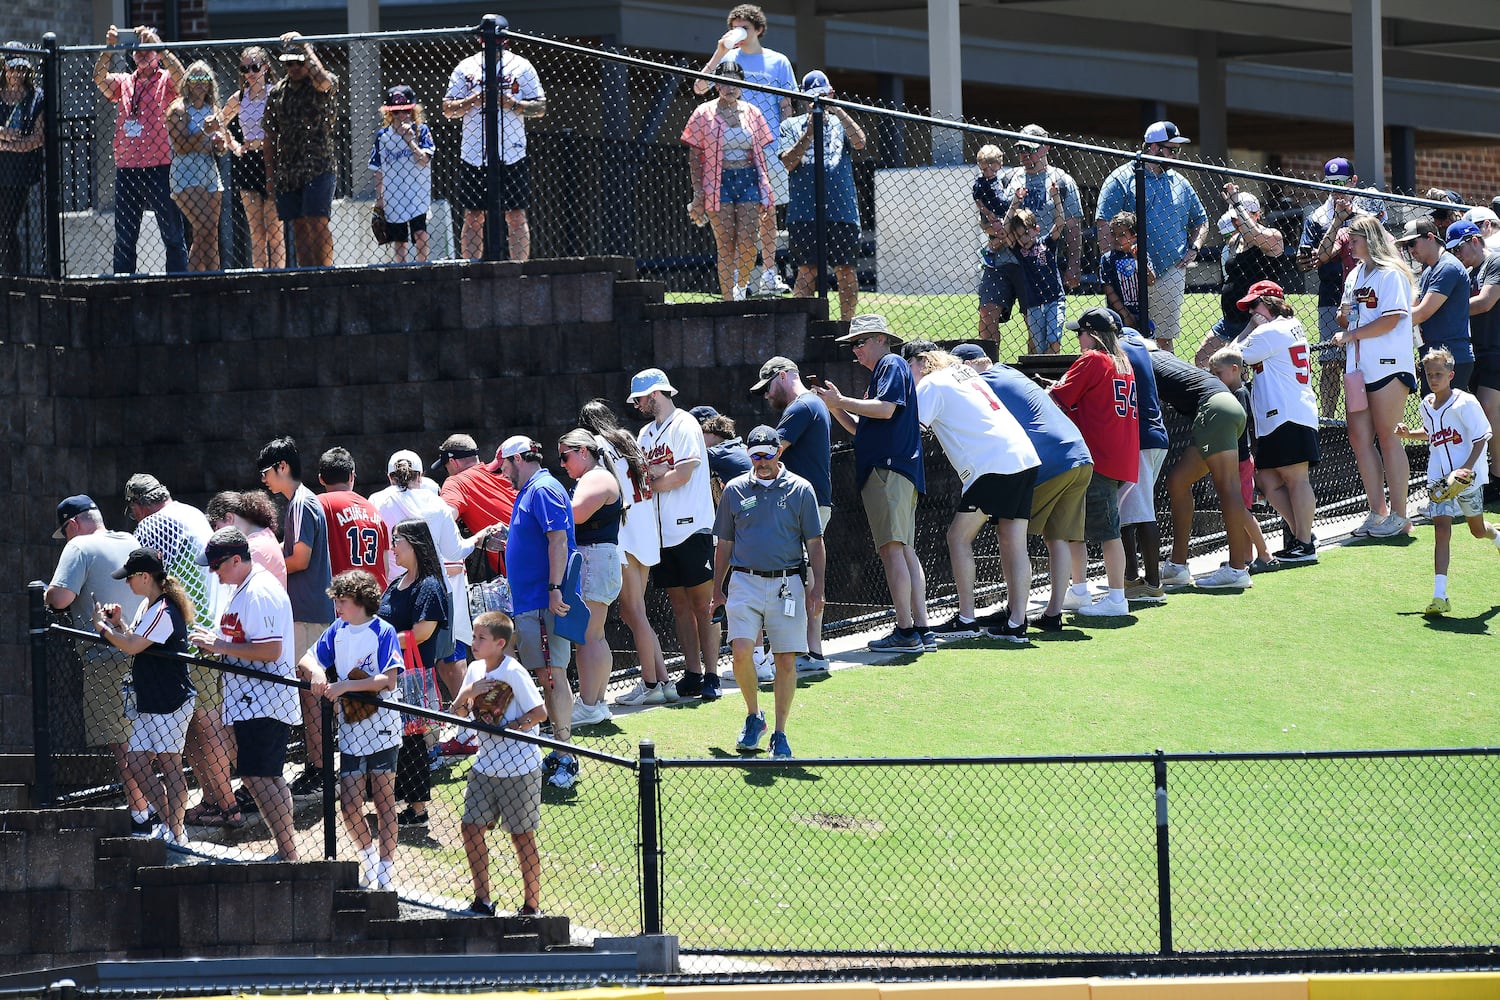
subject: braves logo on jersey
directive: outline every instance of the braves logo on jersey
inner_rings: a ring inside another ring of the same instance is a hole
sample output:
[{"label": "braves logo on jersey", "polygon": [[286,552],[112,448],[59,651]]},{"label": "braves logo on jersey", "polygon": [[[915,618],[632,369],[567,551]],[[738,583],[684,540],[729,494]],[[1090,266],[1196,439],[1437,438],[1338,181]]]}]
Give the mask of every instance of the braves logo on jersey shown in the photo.
[{"label": "braves logo on jersey", "polygon": [[219,630],[223,636],[232,643],[247,643],[247,633],[237,612],[229,611],[220,617]]},{"label": "braves logo on jersey", "polygon": [[1376,290],[1370,286],[1364,286],[1354,289],[1353,296],[1354,302],[1358,305],[1368,309],[1374,309],[1378,307],[1379,299]]},{"label": "braves logo on jersey", "polygon": [[1430,436],[1430,447],[1449,446],[1456,446],[1464,443],[1464,436],[1459,428],[1442,428]]}]

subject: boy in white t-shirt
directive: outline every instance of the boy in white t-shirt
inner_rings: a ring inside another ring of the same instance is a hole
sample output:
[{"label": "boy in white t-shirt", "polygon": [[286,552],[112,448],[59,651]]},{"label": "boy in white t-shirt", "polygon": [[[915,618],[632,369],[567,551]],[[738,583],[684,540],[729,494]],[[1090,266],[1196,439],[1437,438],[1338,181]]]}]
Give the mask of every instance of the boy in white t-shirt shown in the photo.
[{"label": "boy in white t-shirt", "polygon": [[[343,820],[360,857],[362,885],[384,890],[391,888],[398,831],[395,780],[404,724],[401,714],[340,697],[358,692],[394,702],[397,676],[403,663],[398,634],[390,624],[375,616],[382,594],[373,574],[355,569],[335,576],[328,591],[337,619],[299,661],[299,671],[310,680],[313,695],[336,703],[339,712],[340,800]],[[365,787],[368,780],[377,815],[378,843],[372,839],[365,817]]]},{"label": "boy in white t-shirt", "polygon": [[1395,430],[1400,438],[1426,440],[1429,446],[1427,479],[1430,493],[1435,492],[1454,478],[1470,480],[1466,489],[1449,499],[1431,502],[1430,514],[1434,524],[1434,596],[1423,614],[1439,617],[1452,609],[1446,592],[1453,519],[1463,516],[1474,538],[1489,540],[1500,550],[1500,529],[1484,520],[1483,487],[1488,481],[1487,447],[1492,433],[1482,407],[1474,396],[1452,386],[1455,364],[1452,354],[1445,347],[1436,347],[1423,356],[1422,363],[1431,392],[1421,403],[1422,428],[1416,430],[1400,424]]},{"label": "boy in white t-shirt", "polygon": [[[539,916],[540,862],[535,832],[540,824],[542,761],[538,745],[477,729],[479,749],[468,777],[461,831],[475,893],[470,912],[488,916],[496,913],[490,891],[489,854],[485,833],[498,824],[511,836],[522,878],[523,903],[516,915]],[[466,715],[472,710],[474,719],[486,727],[501,727],[534,736],[547,715],[543,700],[528,671],[509,653],[514,630],[510,616],[493,610],[477,617],[473,623],[475,660],[470,663],[462,687],[450,708],[454,715]]]}]

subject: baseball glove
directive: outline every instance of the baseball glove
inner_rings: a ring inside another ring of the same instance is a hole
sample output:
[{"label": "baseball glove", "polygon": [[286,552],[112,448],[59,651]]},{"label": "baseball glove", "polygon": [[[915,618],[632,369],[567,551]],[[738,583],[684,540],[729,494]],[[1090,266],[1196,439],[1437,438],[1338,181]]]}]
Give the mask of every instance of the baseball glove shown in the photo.
[{"label": "baseball glove", "polygon": [[475,718],[480,722],[497,727],[502,725],[504,717],[513,696],[513,691],[507,683],[497,681],[493,687],[474,698],[472,711]]},{"label": "baseball glove", "polygon": [[1430,487],[1429,495],[1432,502],[1441,503],[1455,498],[1473,486],[1474,478],[1473,472],[1466,470],[1457,470]]},{"label": "baseball glove", "polygon": [[[356,700],[346,696],[340,698],[340,704],[345,722],[351,724],[361,722],[369,718],[378,710],[378,706],[360,700]],[[349,671],[347,679],[352,680],[366,679],[371,675],[359,668],[354,668]]]}]

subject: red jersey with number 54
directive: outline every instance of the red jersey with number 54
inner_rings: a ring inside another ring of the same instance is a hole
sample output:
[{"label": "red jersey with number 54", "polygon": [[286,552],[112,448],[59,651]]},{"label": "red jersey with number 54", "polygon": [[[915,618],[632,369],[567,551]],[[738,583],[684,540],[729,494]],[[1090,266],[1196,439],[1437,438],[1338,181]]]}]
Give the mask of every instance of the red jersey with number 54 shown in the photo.
[{"label": "red jersey with number 54", "polygon": [[362,570],[373,574],[382,592],[387,587],[386,555],[390,547],[389,531],[379,512],[367,499],[351,491],[335,491],[317,495],[326,518],[332,576],[351,570]]},{"label": "red jersey with number 54", "polygon": [[1117,366],[1115,359],[1103,351],[1090,350],[1083,353],[1050,390],[1052,397],[1077,425],[1093,458],[1094,470],[1100,475],[1122,482],[1137,482],[1139,475],[1139,416],[1133,371],[1127,361]]}]

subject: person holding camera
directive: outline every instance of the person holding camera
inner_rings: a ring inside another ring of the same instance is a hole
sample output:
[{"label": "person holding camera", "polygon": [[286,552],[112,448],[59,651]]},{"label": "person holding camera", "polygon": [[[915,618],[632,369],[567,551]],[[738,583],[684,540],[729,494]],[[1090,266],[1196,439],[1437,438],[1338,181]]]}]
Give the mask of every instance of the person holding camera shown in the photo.
[{"label": "person holding camera", "polygon": [[[179,97],[185,70],[174,52],[144,47],[161,45],[161,38],[154,29],[139,25],[123,36],[115,25],[111,25],[93,71],[93,81],[106,99],[118,106],[113,143],[115,162],[115,236],[112,271],[119,275],[137,271],[137,244],[142,217],[148,206],[154,214],[166,252],[167,273],[184,273],[190,268],[182,218],[170,195],[170,172],[173,150],[166,123],[167,110]],[[111,51],[118,47],[132,49],[133,73],[110,73]]]}]

